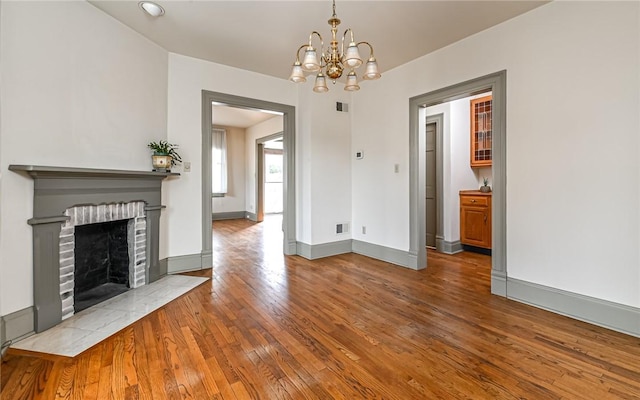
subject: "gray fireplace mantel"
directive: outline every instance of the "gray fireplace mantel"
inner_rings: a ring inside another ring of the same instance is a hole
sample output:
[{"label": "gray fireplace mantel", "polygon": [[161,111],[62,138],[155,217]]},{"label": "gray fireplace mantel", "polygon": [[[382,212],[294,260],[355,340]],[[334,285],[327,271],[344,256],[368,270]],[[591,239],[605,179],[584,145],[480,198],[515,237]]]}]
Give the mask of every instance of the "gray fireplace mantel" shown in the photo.
[{"label": "gray fireplace mantel", "polygon": [[60,293],[60,262],[58,254],[61,226],[69,219],[64,214],[65,210],[75,206],[133,202],[144,201],[147,221],[147,270],[146,283],[152,282],[167,274],[166,263],[159,262],[159,226],[160,212],[164,207],[161,203],[161,184],[163,179],[180,175],[179,173],[63,167],[28,165],[10,165],[9,170],[22,174],[28,174],[34,181],[34,198],[33,217],[27,221],[33,229],[34,289],[34,327],[36,332],[41,332],[61,322],[62,312]]},{"label": "gray fireplace mantel", "polygon": [[131,178],[154,177],[159,179],[163,179],[168,176],[179,176],[179,173],[147,171],[127,170],[102,169],[48,166],[26,165],[10,165],[9,170],[17,172],[24,172],[35,178],[36,177],[99,177],[107,178],[112,177],[127,177]]}]

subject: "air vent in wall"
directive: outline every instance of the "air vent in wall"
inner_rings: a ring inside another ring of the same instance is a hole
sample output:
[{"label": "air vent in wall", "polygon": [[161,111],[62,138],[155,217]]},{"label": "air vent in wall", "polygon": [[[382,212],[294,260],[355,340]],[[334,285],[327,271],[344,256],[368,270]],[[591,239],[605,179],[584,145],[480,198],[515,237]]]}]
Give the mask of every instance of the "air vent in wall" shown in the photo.
[{"label": "air vent in wall", "polygon": [[336,234],[341,234],[348,233],[349,229],[349,224],[347,223],[338,223],[340,224],[336,224]]}]

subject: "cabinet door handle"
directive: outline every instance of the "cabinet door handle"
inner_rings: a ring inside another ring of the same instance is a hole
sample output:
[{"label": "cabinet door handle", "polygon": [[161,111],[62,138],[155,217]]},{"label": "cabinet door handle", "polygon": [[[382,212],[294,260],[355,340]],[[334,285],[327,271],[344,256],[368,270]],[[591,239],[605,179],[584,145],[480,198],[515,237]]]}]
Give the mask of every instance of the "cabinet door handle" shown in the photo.
[{"label": "cabinet door handle", "polygon": [[485,212],[484,217],[484,222],[486,225],[487,219],[487,215]]},{"label": "cabinet door handle", "polygon": [[470,201],[471,203],[475,203],[477,201],[475,199],[471,199]]}]

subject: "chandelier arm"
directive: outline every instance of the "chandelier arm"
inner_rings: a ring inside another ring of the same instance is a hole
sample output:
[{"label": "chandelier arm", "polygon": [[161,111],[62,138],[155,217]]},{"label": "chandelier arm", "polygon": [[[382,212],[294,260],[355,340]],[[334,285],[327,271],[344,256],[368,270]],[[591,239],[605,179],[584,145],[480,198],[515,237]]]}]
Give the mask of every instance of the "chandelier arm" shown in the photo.
[{"label": "chandelier arm", "polygon": [[296,53],[296,62],[298,63],[300,62],[299,57],[299,53],[301,49],[302,51],[302,49],[307,47],[309,45],[305,44],[302,44],[304,45],[301,45],[298,49]]},{"label": "chandelier arm", "polygon": [[308,46],[312,48],[312,43],[313,35],[315,34],[319,39],[321,43],[320,50],[320,56],[321,60],[320,61],[325,57],[324,50],[324,41],[321,34],[320,33],[316,31],[312,31],[309,36],[309,41]]},{"label": "chandelier arm", "polygon": [[364,44],[368,46],[370,50],[370,57],[373,57],[374,55],[374,53],[373,46],[369,43],[365,41],[361,41],[356,44],[356,46],[361,46],[359,45]]},{"label": "chandelier arm", "polygon": [[351,28],[347,28],[343,34],[342,37],[341,48],[340,52],[342,57],[343,55],[344,57],[344,46],[345,38],[347,35],[347,33],[350,33],[351,38],[351,42],[354,42],[354,34],[352,29]]},{"label": "chandelier arm", "polygon": [[308,46],[311,46],[312,44],[313,35],[316,34],[319,39],[321,43],[321,48],[323,48],[324,44],[323,38],[322,37],[320,33],[316,31],[312,31],[309,35],[309,39]]}]

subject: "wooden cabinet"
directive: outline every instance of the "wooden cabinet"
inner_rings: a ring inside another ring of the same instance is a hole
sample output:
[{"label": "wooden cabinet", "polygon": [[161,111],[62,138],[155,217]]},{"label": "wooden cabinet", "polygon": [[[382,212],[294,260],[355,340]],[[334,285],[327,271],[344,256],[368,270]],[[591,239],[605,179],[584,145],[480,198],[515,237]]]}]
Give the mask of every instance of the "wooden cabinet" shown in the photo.
[{"label": "wooden cabinet", "polygon": [[492,198],[491,193],[483,193],[477,190],[465,190],[460,192],[460,240],[463,245],[469,245],[482,248],[491,249],[492,223],[491,219],[492,211],[491,202]]},{"label": "wooden cabinet", "polygon": [[492,166],[492,95],[483,97],[474,99],[470,101],[470,119],[471,141],[470,164],[472,168]]}]

